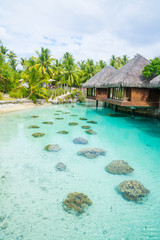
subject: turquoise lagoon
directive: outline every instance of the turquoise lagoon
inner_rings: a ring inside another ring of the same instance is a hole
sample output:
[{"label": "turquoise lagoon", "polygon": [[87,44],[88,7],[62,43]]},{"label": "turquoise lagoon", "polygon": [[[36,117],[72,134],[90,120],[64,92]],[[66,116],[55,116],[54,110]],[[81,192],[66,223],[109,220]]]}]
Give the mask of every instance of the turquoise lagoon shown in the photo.
[{"label": "turquoise lagoon", "polygon": [[[84,104],[80,105],[76,104],[74,109],[71,105],[60,105],[44,107],[1,115],[0,118],[0,240],[105,240],[135,240],[160,239],[160,123],[158,120],[141,117],[131,119],[130,115],[119,115],[115,118],[113,109],[101,108],[96,109],[92,104]],[[139,203],[129,201],[125,200],[117,190],[119,183],[127,179],[131,179],[139,181],[152,192]],[[66,197],[69,192],[84,192],[93,201],[93,205],[88,208],[86,212],[79,216],[77,216],[67,213],[62,207],[62,202]],[[104,170],[105,166],[113,160],[126,160],[135,170],[132,174],[126,175],[113,175],[108,173]],[[96,147],[105,149],[107,151],[106,156],[100,156],[95,159],[88,159],[77,155],[77,151],[85,147]],[[54,153],[45,151],[44,147],[49,144],[59,144],[62,150]],[[74,138],[80,136],[86,138],[89,143],[85,146],[77,145],[72,142]],[[59,172],[55,170],[55,165],[60,161],[66,163],[68,171],[64,172]],[[90,125],[93,130],[98,133],[95,135],[87,135],[81,125]],[[89,124],[82,120],[78,120],[81,117],[97,121],[97,124]],[[40,138],[31,137],[34,132],[44,132],[46,135]],[[68,135],[56,134],[61,130],[65,130],[70,131]],[[39,125],[40,129],[28,129],[28,125]],[[53,121],[54,125],[46,125],[41,123],[45,121]],[[64,114],[59,111],[59,116],[54,115],[58,109],[71,114]],[[68,122],[79,122],[78,126],[69,126]],[[31,118],[30,115],[39,115],[39,118]],[[63,117],[63,120],[57,120],[56,117]],[[79,116],[70,116],[75,113]]]}]

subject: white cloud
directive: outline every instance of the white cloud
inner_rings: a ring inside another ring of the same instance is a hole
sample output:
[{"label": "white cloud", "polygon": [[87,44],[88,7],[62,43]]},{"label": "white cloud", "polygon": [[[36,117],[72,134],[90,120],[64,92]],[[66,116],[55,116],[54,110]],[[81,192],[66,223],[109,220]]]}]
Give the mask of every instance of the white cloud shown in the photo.
[{"label": "white cloud", "polygon": [[108,61],[112,54],[115,54],[116,56],[126,54],[132,57],[138,52],[146,57],[151,58],[157,55],[160,48],[160,33],[157,26],[160,20],[160,16],[158,11],[160,4],[158,0],[135,0],[131,1],[125,0],[76,0],[48,0],[44,1],[28,0],[6,0],[4,1],[0,0],[1,9],[0,10],[0,39],[9,49],[14,50],[19,57],[31,56],[35,54],[35,50],[39,50],[41,46],[48,47],[52,52],[55,57],[60,58],[67,51],[71,52],[77,60],[91,58],[96,60],[101,59]]}]

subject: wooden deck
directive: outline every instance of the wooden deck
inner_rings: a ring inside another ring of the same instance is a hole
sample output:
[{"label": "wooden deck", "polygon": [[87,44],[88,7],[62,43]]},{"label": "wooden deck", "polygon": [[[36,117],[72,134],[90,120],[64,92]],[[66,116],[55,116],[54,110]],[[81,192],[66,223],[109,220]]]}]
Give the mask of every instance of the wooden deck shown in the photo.
[{"label": "wooden deck", "polygon": [[102,101],[115,105],[119,106],[132,107],[154,107],[152,108],[158,107],[159,103],[160,102],[139,102],[141,101],[136,102],[126,101],[122,100],[124,101],[113,99],[107,98],[103,98]]}]

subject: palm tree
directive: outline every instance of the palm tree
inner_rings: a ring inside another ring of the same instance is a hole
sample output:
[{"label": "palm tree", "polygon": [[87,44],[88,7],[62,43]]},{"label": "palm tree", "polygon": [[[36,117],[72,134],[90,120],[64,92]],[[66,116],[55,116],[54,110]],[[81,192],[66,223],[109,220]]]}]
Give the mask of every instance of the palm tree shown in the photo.
[{"label": "palm tree", "polygon": [[129,62],[129,57],[128,59],[127,55],[123,55],[122,59],[123,65],[124,65]]},{"label": "palm tree", "polygon": [[65,81],[70,87],[71,88],[73,86],[79,86],[80,84],[80,80],[79,82],[80,76],[80,70],[74,62],[74,59],[69,57],[65,62],[64,64],[64,68],[62,76],[62,79],[63,83]]},{"label": "palm tree", "polygon": [[110,59],[110,64],[109,62],[110,66],[115,67],[116,59],[115,55],[112,55]]},{"label": "palm tree", "polygon": [[45,92],[46,94],[47,89],[42,87],[42,85],[45,81],[45,83],[49,82],[46,80],[41,80],[41,72],[34,68],[31,68],[31,69],[22,75],[24,80],[24,81],[28,83],[28,87],[22,86],[21,86],[16,89],[20,88],[24,89],[28,94],[29,98],[33,100],[35,103],[37,98],[42,98],[48,101]]},{"label": "palm tree", "polygon": [[100,62],[96,63],[99,65],[100,69],[102,69],[107,65],[105,61],[101,60],[98,61]]},{"label": "palm tree", "polygon": [[15,58],[17,58],[16,54],[12,51],[10,51],[7,55],[9,59],[9,63],[12,69],[16,71],[16,68],[18,64],[17,63],[17,59]]},{"label": "palm tree", "polygon": [[61,76],[63,73],[63,69],[62,64],[60,59],[60,62],[57,58],[54,65],[53,65],[54,79],[58,81],[60,81],[61,77]]},{"label": "palm tree", "polygon": [[54,74],[52,68],[52,63],[55,59],[56,58],[52,58],[50,54],[50,50],[46,48],[45,50],[42,46],[41,48],[41,52],[36,51],[36,52],[38,56],[36,59],[36,57],[32,57],[33,61],[34,59],[36,64],[34,66],[35,68],[40,70],[42,74],[42,75],[44,78],[47,73],[51,79],[52,77],[53,79]]}]

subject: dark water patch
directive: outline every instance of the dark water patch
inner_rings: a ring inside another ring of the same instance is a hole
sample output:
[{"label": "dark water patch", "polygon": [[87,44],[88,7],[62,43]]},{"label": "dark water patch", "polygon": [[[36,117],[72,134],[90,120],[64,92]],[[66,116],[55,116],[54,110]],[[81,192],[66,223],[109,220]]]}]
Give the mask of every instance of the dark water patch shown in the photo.
[{"label": "dark water patch", "polygon": [[129,116],[124,114],[118,113],[110,113],[108,114],[107,115],[107,116],[112,117],[121,117],[121,118],[125,117],[129,117]]}]

